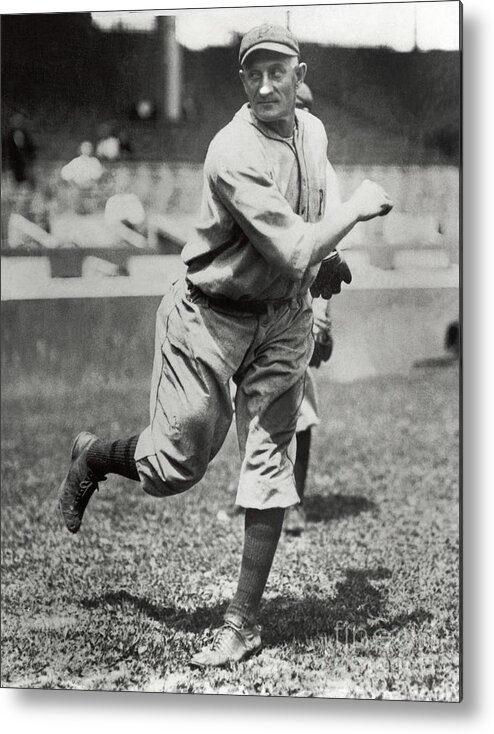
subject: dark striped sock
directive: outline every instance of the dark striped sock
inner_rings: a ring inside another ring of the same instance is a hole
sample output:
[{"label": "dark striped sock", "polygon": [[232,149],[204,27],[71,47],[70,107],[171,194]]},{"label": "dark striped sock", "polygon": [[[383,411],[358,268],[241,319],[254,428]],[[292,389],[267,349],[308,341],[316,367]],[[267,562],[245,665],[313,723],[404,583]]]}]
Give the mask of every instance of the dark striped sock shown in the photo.
[{"label": "dark striped sock", "polygon": [[250,508],[245,511],[245,529],[244,544],[239,581],[236,593],[228,608],[226,616],[234,615],[240,618],[244,625],[250,626],[255,623],[258,610],[272,564],[282,528],[284,513],[284,508],[276,508],[260,510]]},{"label": "dark striped sock", "polygon": [[311,428],[309,428],[296,434],[296,459],[294,467],[294,475],[297,492],[299,496],[301,505],[304,498],[306,481],[309,461],[311,440]]},{"label": "dark striped sock", "polygon": [[89,448],[87,458],[87,465],[96,476],[104,477],[109,473],[113,473],[138,481],[139,478],[134,457],[139,434],[128,439],[118,440],[111,443],[106,443],[100,440],[95,441]]}]

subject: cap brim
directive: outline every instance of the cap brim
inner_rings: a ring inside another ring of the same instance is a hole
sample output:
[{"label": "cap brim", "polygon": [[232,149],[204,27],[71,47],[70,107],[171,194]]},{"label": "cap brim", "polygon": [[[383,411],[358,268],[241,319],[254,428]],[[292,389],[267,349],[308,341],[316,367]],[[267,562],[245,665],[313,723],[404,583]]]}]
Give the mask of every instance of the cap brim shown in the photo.
[{"label": "cap brim", "polygon": [[241,59],[241,64],[243,64],[248,56],[249,56],[254,52],[260,50],[266,50],[282,54],[288,56],[296,56],[300,55],[294,49],[284,44],[273,42],[260,42],[247,50],[244,54]]}]

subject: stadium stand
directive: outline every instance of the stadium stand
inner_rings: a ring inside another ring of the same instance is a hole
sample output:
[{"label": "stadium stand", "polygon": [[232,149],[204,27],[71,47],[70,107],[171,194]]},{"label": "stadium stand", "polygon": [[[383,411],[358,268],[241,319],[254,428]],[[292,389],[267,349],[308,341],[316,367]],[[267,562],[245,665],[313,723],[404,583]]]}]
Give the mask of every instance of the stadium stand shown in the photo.
[{"label": "stadium stand", "polygon": [[[105,32],[93,26],[89,13],[2,17],[3,108],[6,114],[20,105],[27,116],[42,159],[70,160],[80,140],[90,134],[95,143],[102,123],[109,120],[116,129],[124,128],[136,160],[202,161],[212,136],[232,115],[244,100],[237,76],[236,44],[226,48],[210,48],[198,53],[184,49],[184,120],[178,124],[164,124],[159,115],[145,121],[131,114],[138,99],[159,100],[163,83],[160,60],[162,53],[159,35],[151,33],[120,31]],[[317,101],[315,112],[325,122],[334,163],[398,165],[442,163],[457,164],[459,155],[459,115],[460,61],[458,53],[441,51],[400,53],[387,49],[348,49],[303,44],[302,52],[309,65],[310,83]],[[186,114],[193,100],[194,114]]]}]

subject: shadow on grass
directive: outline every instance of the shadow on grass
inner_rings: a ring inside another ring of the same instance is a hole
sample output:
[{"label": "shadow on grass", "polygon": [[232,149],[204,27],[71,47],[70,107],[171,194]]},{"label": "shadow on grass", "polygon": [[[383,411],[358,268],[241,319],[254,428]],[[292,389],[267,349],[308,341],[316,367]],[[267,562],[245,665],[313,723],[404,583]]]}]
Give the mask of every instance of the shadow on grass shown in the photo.
[{"label": "shadow on grass", "polygon": [[199,632],[207,628],[219,626],[222,622],[224,613],[227,606],[226,602],[209,607],[200,607],[195,610],[186,610],[179,607],[159,605],[130,593],[125,590],[114,592],[108,592],[98,597],[82,599],[81,603],[83,607],[100,611],[105,607],[122,607],[133,608],[135,612],[140,613],[154,621],[160,622],[168,626],[187,631]]},{"label": "shadow on grass", "polygon": [[307,520],[311,522],[318,522],[334,520],[346,517],[355,516],[363,512],[370,511],[377,511],[377,507],[375,503],[363,496],[336,494],[327,495],[313,494],[304,499],[304,507],[306,512]]},{"label": "shadow on grass", "polygon": [[[261,614],[261,624],[265,625],[265,643],[275,645],[291,640],[305,641],[324,637],[351,644],[370,638],[384,631],[388,634],[409,625],[419,625],[433,617],[430,613],[420,608],[410,613],[389,617],[386,612],[387,596],[386,580],[391,577],[391,573],[387,568],[379,567],[373,570],[347,569],[345,580],[337,583],[335,597],[327,599],[316,597],[299,600],[280,597],[263,606]],[[272,619],[276,620],[276,625],[272,624]]]},{"label": "shadow on grass", "polygon": [[[392,575],[387,568],[379,567],[373,570],[348,569],[345,580],[337,584],[335,597],[331,598],[310,597],[302,600],[283,596],[268,600],[262,604],[259,620],[264,630],[263,637],[266,645],[276,645],[295,640],[305,642],[319,638],[330,638],[351,644],[384,632],[388,634],[410,625],[418,626],[432,618],[431,613],[419,608],[410,613],[390,617],[386,615],[387,590],[385,583]],[[207,629],[221,626],[227,603],[189,610],[173,606],[161,606],[123,590],[117,592],[110,592],[100,597],[82,600],[82,605],[88,609],[100,609],[105,606],[118,607],[132,607],[135,611],[163,624],[167,627],[187,632],[202,633]]]}]

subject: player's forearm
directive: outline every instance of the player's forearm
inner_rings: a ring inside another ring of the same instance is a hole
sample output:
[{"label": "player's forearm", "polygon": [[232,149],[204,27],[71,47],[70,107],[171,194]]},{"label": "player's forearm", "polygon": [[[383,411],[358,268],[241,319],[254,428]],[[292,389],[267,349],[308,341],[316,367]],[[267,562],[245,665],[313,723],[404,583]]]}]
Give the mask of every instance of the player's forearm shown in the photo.
[{"label": "player's forearm", "polygon": [[330,217],[325,218],[314,226],[313,232],[314,238],[310,261],[310,265],[318,264],[329,255],[336,246],[352,229],[358,222],[367,221],[378,216],[385,216],[393,207],[393,203],[386,191],[379,184],[365,179],[357,188],[350,199],[346,202],[335,207],[332,211]]},{"label": "player's forearm", "polygon": [[313,226],[313,246],[310,261],[311,266],[319,263],[331,253],[339,243],[353,228],[360,221],[358,212],[351,199],[334,209],[330,218],[322,220]]}]

